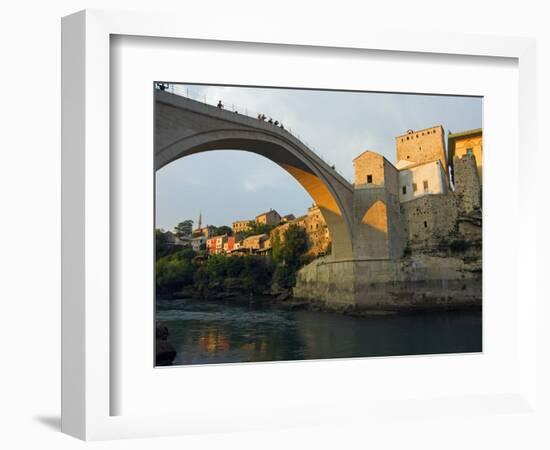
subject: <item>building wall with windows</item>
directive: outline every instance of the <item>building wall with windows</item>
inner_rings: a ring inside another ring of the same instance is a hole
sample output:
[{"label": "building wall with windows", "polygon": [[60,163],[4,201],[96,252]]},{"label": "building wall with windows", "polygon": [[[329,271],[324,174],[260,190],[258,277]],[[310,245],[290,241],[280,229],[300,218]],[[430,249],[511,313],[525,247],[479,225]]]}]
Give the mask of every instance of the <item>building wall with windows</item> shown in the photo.
[{"label": "building wall with windows", "polygon": [[384,186],[385,166],[386,164],[390,164],[383,156],[375,152],[368,150],[366,150],[353,160],[355,178],[354,182],[356,186],[368,185],[375,186]]},{"label": "building wall with windows", "polygon": [[227,235],[220,235],[218,236],[214,236],[210,238],[207,239],[206,244],[207,249],[210,255],[211,254],[220,254],[224,253],[224,244],[227,240]]},{"label": "building wall with windows", "polygon": [[448,190],[445,173],[442,165],[440,161],[434,161],[422,164],[410,165],[399,171],[399,196],[400,202],[405,202],[429,194],[446,194]]},{"label": "building wall with windows", "polygon": [[196,236],[201,235],[206,237],[207,238],[211,237],[213,235],[215,231],[215,227],[211,225],[207,225],[207,226],[199,228],[196,228],[193,232],[193,236]]},{"label": "building wall with windows", "polygon": [[256,216],[256,223],[266,225],[276,225],[280,223],[281,221],[281,217],[278,212],[272,209]]},{"label": "building wall with windows", "polygon": [[248,231],[250,228],[250,220],[240,220],[232,223],[232,229],[234,234]]},{"label": "building wall with windows", "polygon": [[234,251],[235,247],[235,237],[233,236],[228,236],[223,245],[223,249],[224,253],[230,253]]},{"label": "building wall with windows", "polygon": [[205,248],[207,239],[204,235],[201,235],[194,237],[191,239],[191,243],[192,249],[196,252],[197,252]]},{"label": "building wall with windows", "polygon": [[436,126],[416,131],[412,130],[408,130],[406,134],[396,137],[396,143],[397,161],[401,160],[416,163],[422,163],[436,161],[440,161],[443,166],[444,173],[447,173],[447,159],[444,138],[444,131],[441,125]]},{"label": "building wall with windows", "polygon": [[240,248],[244,248],[250,250],[251,252],[255,252],[263,248],[263,243],[269,239],[269,236],[266,234],[259,234],[257,235],[250,236],[242,240]]}]

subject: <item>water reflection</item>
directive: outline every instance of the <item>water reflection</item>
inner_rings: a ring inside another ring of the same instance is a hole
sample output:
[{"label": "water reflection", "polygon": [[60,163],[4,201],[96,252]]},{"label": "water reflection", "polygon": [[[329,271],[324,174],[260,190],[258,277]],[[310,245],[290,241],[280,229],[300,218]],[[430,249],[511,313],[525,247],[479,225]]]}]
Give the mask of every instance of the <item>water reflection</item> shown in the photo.
[{"label": "water reflection", "polygon": [[173,365],[332,358],[481,351],[481,312],[455,312],[420,315],[359,318],[340,315],[307,311],[290,312],[263,305],[244,305],[204,302],[183,299],[167,302],[160,302],[157,306],[157,318],[170,329],[169,341],[176,347],[177,355]]}]

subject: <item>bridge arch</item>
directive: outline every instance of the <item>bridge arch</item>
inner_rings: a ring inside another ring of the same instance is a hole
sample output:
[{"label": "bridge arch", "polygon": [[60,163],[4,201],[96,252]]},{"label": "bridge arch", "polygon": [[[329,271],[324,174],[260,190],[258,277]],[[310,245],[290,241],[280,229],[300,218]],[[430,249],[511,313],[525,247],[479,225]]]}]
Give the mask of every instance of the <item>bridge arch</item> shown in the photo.
[{"label": "bridge arch", "polygon": [[240,150],[254,153],[267,158],[289,173],[308,193],[319,207],[328,226],[332,242],[332,254],[335,259],[346,259],[352,257],[352,205],[353,187],[342,177],[296,138],[286,131],[258,120],[161,91],[156,91],[155,130],[155,171],[174,161],[190,155],[208,151],[223,150]]}]

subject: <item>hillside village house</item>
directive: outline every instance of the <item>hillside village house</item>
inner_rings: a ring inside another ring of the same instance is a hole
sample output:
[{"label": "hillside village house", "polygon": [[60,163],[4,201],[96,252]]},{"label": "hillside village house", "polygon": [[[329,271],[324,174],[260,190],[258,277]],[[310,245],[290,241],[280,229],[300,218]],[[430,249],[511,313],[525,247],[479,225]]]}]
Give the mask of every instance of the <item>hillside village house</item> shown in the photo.
[{"label": "hillside village house", "polygon": [[235,249],[235,236],[228,236],[224,243],[223,244],[223,249],[224,253],[228,254],[233,252]]},{"label": "hillside village house", "polygon": [[259,234],[248,237],[242,240],[241,247],[246,249],[250,251],[250,253],[255,253],[265,248],[266,241],[269,241],[269,235],[265,234]]},{"label": "hillside village house", "polygon": [[[234,234],[247,232],[251,229],[250,224],[252,221],[258,224],[269,225],[276,225],[280,223],[283,219],[276,210],[271,209],[268,211],[263,213],[256,216],[254,220],[240,220],[232,222],[232,229]],[[290,217],[294,218],[294,215],[290,214],[284,217],[290,218]]]},{"label": "hillside village house", "polygon": [[215,233],[216,227],[212,225],[208,225],[204,227],[199,227],[192,231],[193,236],[196,236],[201,235],[207,238],[211,237]]},{"label": "hillside village house", "polygon": [[232,229],[234,234],[246,232],[246,231],[250,230],[250,220],[238,220],[240,221],[236,221],[232,222]]},{"label": "hillside village house", "polygon": [[192,237],[191,240],[191,246],[193,250],[193,251],[198,252],[204,249],[205,249],[207,240],[206,236],[202,235],[197,235],[199,236]]},{"label": "hillside village house", "polygon": [[263,213],[256,216],[256,224],[271,225],[276,225],[280,223],[281,221],[281,217],[278,212],[272,209],[268,211]]},{"label": "hillside village house", "polygon": [[220,254],[224,253],[224,244],[227,240],[228,236],[225,234],[223,235],[215,236],[208,238],[206,242],[206,247],[210,255],[216,254]]},{"label": "hillside village house", "polygon": [[189,246],[190,244],[190,238],[186,236],[182,236],[181,238],[177,236],[172,232],[167,230],[164,234],[164,235],[166,239],[166,244],[169,246],[178,247],[182,247]]},{"label": "hillside village house", "polygon": [[288,221],[273,229],[271,233],[271,240],[275,235],[280,242],[284,242],[284,234],[292,224],[293,225],[303,228],[308,235],[309,247],[307,254],[314,256],[319,256],[323,255],[327,252],[330,241],[330,236],[328,228],[319,207],[316,204],[308,208],[307,214]]}]

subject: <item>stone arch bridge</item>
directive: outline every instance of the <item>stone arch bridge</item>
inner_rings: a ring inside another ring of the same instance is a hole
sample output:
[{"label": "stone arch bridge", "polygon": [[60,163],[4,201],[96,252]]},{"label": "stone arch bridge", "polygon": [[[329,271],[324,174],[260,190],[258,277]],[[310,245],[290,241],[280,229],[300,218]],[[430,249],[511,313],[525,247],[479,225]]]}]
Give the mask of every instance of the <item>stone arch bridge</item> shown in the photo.
[{"label": "stone arch bridge", "polygon": [[332,254],[335,259],[352,259],[353,203],[354,187],[350,183],[310,149],[288,131],[272,124],[234,112],[222,109],[160,90],[155,90],[155,171],[171,162],[183,157],[200,152],[226,149],[248,151],[265,157],[277,164],[291,175],[301,184],[321,210],[330,232],[332,241]]}]

